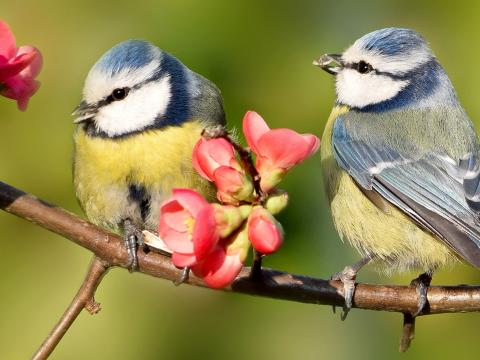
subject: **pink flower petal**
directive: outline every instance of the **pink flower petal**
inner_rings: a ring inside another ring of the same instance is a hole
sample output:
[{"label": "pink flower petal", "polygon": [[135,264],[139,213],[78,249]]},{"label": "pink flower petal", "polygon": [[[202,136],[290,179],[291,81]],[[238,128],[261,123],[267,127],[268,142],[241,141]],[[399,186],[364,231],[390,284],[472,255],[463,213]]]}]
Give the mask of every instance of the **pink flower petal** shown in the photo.
[{"label": "pink flower petal", "polygon": [[198,260],[197,259],[195,255],[191,254],[173,253],[172,256],[172,261],[174,265],[180,268],[189,267],[190,267],[196,264]]},{"label": "pink flower petal", "polygon": [[4,82],[8,79],[16,75],[17,75],[31,64],[35,57],[35,53],[30,53],[26,54],[22,54],[19,56],[17,56],[6,63],[0,65],[0,83]]},{"label": "pink flower petal", "polygon": [[166,226],[167,226],[179,232],[188,232],[187,221],[192,216],[175,200],[173,199],[161,205],[161,216]]},{"label": "pink flower petal", "polygon": [[231,167],[227,166],[218,167],[214,173],[214,180],[216,185],[219,190],[223,192],[234,193],[238,191],[240,187],[242,187],[244,183],[243,178],[244,180],[244,175],[238,171]]},{"label": "pink flower petal", "polygon": [[193,236],[194,252],[197,259],[200,259],[213,250],[219,239],[219,234],[217,229],[217,225],[215,215],[215,210],[213,206],[209,205],[209,206],[201,210],[198,214],[196,218],[193,232]]},{"label": "pink flower petal", "polygon": [[195,218],[199,212],[201,210],[205,207],[210,205],[200,194],[193,190],[189,189],[172,189],[173,196],[181,205],[183,207]]},{"label": "pink flower petal", "polygon": [[230,165],[230,163],[235,161],[235,152],[232,144],[223,138],[218,138],[207,140],[202,138],[196,145],[193,152],[193,163],[195,168],[201,176],[213,182],[213,173],[219,166],[226,165]]},{"label": "pink flower petal", "polygon": [[158,229],[159,235],[171,250],[175,252],[188,253],[193,253],[194,248],[191,235],[188,231],[182,231],[183,229],[182,224],[175,223],[173,227],[169,225],[176,220],[184,223],[185,218],[174,214],[185,212],[183,208],[175,199],[172,200],[168,200],[161,205],[160,210],[160,217]]},{"label": "pink flower petal", "polygon": [[200,263],[192,267],[193,272],[198,276],[203,278],[204,282],[210,287],[215,288],[222,288],[227,286],[232,283],[240,272],[243,266],[240,256],[237,252],[227,255],[224,248],[221,246],[217,246],[212,253],[211,253]]},{"label": "pink flower petal", "polygon": [[22,46],[18,49],[17,56],[26,56],[32,59],[31,63],[21,72],[21,76],[26,77],[34,78],[39,74],[41,69],[43,65],[43,58],[39,50],[32,46]]},{"label": "pink flower petal", "polygon": [[193,243],[190,238],[189,234],[185,232],[179,232],[171,228],[165,227],[164,228],[162,224],[161,231],[159,235],[163,240],[169,249],[170,248],[173,252],[178,252],[190,254],[193,253]]},{"label": "pink flower petal", "polygon": [[319,139],[312,135],[302,135],[290,129],[274,129],[263,135],[259,140],[257,145],[259,158],[257,160],[258,165],[260,171],[262,161],[273,168],[279,168],[288,169],[304,160],[317,150],[319,145]]},{"label": "pink flower petal", "polygon": [[260,138],[266,133],[270,130],[270,129],[262,117],[257,113],[253,111],[248,111],[245,115],[243,121],[243,131],[248,144],[251,149],[255,154],[259,154],[257,145]]},{"label": "pink flower petal", "polygon": [[5,88],[0,91],[0,95],[13,99],[17,100],[17,104],[19,109],[23,111],[27,108],[28,102],[31,96],[39,89],[40,83],[36,80],[28,78],[27,79],[23,79],[18,76],[14,76],[4,82]]},{"label": "pink flower petal", "polygon": [[[195,170],[204,178],[210,181],[213,181],[203,170],[200,164],[199,158],[205,155],[202,150],[203,150],[201,146],[203,144],[204,140],[202,137],[196,144],[193,150],[192,155],[192,162]],[[202,154],[199,153],[202,152]]]},{"label": "pink flower petal", "polygon": [[272,216],[264,208],[256,208],[251,214],[248,220],[247,229],[248,227],[248,236],[254,248],[262,254],[271,254],[279,249],[283,241],[283,235],[280,226]]},{"label": "pink flower petal", "polygon": [[8,25],[8,24],[0,20],[0,55],[7,59],[9,59],[15,56],[16,52],[15,38]]}]

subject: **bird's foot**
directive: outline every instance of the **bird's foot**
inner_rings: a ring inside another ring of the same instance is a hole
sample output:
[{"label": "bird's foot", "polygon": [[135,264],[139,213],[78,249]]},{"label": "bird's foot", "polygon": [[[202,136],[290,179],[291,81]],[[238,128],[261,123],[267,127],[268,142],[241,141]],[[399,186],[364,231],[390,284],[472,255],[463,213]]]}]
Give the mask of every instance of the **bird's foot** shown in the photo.
[{"label": "bird's foot", "polygon": [[128,260],[127,267],[131,273],[132,272],[138,269],[138,265],[137,246],[144,247],[144,239],[142,231],[135,226],[132,221],[127,219],[123,222],[124,230],[124,241],[128,254]]},{"label": "bird's foot", "polygon": [[[357,271],[351,266],[346,266],[344,270],[335,274],[331,275],[331,280],[341,281],[343,285],[343,294],[345,302],[343,306],[343,311],[341,315],[341,321],[345,320],[353,304],[353,298],[355,290],[355,283]],[[333,311],[335,312],[335,307],[333,307]]]},{"label": "bird's foot", "polygon": [[173,282],[175,286],[178,286],[182,284],[188,280],[190,272],[190,267],[186,267],[182,269],[182,272],[180,276],[176,279]]},{"label": "bird's foot", "polygon": [[[343,294],[345,302],[343,307],[343,311],[341,315],[341,320],[344,321],[353,305],[353,299],[355,291],[355,282],[358,271],[372,260],[372,255],[362,258],[361,260],[350,266],[345,267],[343,271],[336,273],[331,276],[331,280],[335,280],[343,282]],[[333,310],[335,314],[335,306],[333,306]]]},{"label": "bird's foot", "polygon": [[429,288],[432,278],[432,274],[427,272],[420,275],[418,277],[411,281],[410,285],[416,287],[417,297],[418,295],[417,304],[417,308],[416,312],[412,314],[413,318],[421,314],[427,305],[428,301],[427,296],[428,286]]}]

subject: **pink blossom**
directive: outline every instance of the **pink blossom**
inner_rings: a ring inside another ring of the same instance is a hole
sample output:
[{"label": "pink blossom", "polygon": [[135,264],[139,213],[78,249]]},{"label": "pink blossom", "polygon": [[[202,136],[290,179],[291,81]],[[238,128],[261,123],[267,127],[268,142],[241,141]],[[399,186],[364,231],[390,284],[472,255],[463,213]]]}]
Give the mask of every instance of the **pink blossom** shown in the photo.
[{"label": "pink blossom", "polygon": [[214,250],[201,262],[192,267],[192,271],[198,276],[202,278],[207,285],[213,288],[222,288],[231,284],[240,272],[247,257],[249,247],[250,247],[245,226],[243,228],[234,233],[231,237],[218,243]]},{"label": "pink blossom", "polygon": [[263,254],[271,254],[279,249],[283,241],[283,231],[280,224],[275,219],[267,210],[260,206],[253,209],[248,219],[247,227],[248,229],[248,237],[254,248],[259,252]]},{"label": "pink blossom", "polygon": [[256,156],[256,167],[261,179],[260,186],[264,192],[269,192],[278,184],[289,169],[307,158],[318,150],[320,142],[319,138],[311,134],[300,134],[290,129],[275,129],[271,130],[260,115],[252,111],[248,111],[245,115],[243,121],[243,131],[249,146]]},{"label": "pink blossom", "polygon": [[179,267],[191,266],[206,257],[215,247],[219,239],[219,235],[215,217],[215,208],[204,199],[201,195],[194,191],[189,189],[173,189],[173,197],[163,202],[160,208],[160,218],[158,232],[160,237],[172,251],[172,260],[175,265]]},{"label": "pink blossom", "polygon": [[38,90],[40,83],[35,79],[42,67],[42,56],[38,49],[31,46],[23,46],[16,48],[15,40],[14,36],[6,22],[0,21],[0,95],[17,100],[18,108],[22,111],[26,109],[30,97]]},{"label": "pink blossom", "polygon": [[192,159],[194,167],[201,176],[215,183],[217,190],[217,198],[224,203],[237,205],[242,201],[252,200],[254,188],[251,179],[245,172],[235,157],[235,151],[232,144],[223,138],[206,139],[202,138],[197,143],[193,151]]}]

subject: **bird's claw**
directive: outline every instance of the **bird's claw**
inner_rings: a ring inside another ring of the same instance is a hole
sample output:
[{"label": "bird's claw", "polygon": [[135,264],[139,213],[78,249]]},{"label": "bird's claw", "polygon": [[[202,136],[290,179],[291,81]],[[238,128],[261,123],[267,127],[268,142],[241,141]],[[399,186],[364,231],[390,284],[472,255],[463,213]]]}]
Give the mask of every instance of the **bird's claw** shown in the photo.
[{"label": "bird's claw", "polygon": [[175,286],[178,286],[182,284],[188,280],[190,272],[190,267],[186,267],[182,269],[182,272],[180,276],[176,279],[173,282]]},{"label": "bird's claw", "polygon": [[411,281],[410,285],[416,287],[417,297],[418,295],[417,302],[417,308],[416,312],[412,314],[413,318],[421,314],[427,305],[428,302],[427,295],[428,288],[430,285],[432,277],[428,273],[424,273],[419,276],[415,279]]},{"label": "bird's claw", "polygon": [[[355,290],[355,286],[356,272],[351,266],[347,266],[344,270],[331,276],[331,280],[335,280],[343,282],[343,295],[345,303],[344,302],[343,310],[341,316],[341,321],[345,320],[353,304],[353,299]],[[335,314],[335,307],[332,308]]]},{"label": "bird's claw", "polygon": [[132,272],[138,269],[138,260],[137,251],[138,247],[143,247],[145,246],[143,233],[129,220],[124,220],[124,239],[125,247],[127,251],[128,255],[128,260],[127,267],[131,273]]}]

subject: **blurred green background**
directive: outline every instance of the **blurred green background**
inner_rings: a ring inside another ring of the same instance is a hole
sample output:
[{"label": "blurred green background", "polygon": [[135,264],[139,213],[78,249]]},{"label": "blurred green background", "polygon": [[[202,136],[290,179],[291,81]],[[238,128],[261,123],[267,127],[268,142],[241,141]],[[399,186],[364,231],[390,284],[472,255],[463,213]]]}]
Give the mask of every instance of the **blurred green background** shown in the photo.
[{"label": "blurred green background", "polygon": [[[463,105],[479,127],[480,113],[477,86],[480,81],[479,4],[448,1],[255,1],[91,1],[51,1],[17,0],[0,2],[0,17],[11,25],[19,45],[33,44],[44,54],[44,68],[40,76],[43,85],[25,113],[19,113],[13,100],[0,99],[0,179],[81,215],[75,199],[71,181],[72,125],[71,111],[78,102],[86,73],[101,54],[115,44],[129,38],[145,38],[179,57],[187,66],[213,80],[222,90],[231,127],[237,126],[246,110],[255,109],[274,127],[291,127],[301,132],[321,133],[334,99],[333,80],[310,63],[321,53],[340,51],[366,32],[388,26],[412,27],[425,35],[453,81]],[[115,268],[107,276],[95,296],[104,308],[94,317],[83,312],[53,354],[52,359],[204,359],[372,359],[479,358],[478,335],[480,314],[441,315],[422,318],[417,322],[417,336],[411,349],[405,355],[397,352],[402,320],[401,315],[353,310],[345,323],[326,306],[316,306],[231,294],[184,286],[176,288],[169,282]],[[69,241],[6,213],[0,213],[0,359],[25,359],[30,357],[60,316],[77,290],[91,257],[90,253]],[[283,185],[291,194],[291,204],[281,217],[287,234],[284,246],[277,254],[266,259],[265,265],[292,272],[325,278],[359,258],[350,247],[341,243],[333,228],[322,191],[319,158],[318,154],[290,174]],[[480,272],[460,264],[434,276],[434,284],[479,283]],[[390,279],[366,269],[358,279],[365,282],[406,284],[416,273]]]}]

